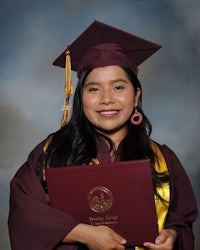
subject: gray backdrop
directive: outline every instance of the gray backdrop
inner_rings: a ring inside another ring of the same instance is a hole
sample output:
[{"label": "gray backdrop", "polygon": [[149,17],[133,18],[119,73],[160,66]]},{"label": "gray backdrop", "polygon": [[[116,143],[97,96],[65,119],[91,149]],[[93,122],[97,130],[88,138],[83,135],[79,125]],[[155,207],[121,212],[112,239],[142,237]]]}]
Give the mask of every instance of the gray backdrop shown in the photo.
[{"label": "gray backdrop", "polygon": [[[16,171],[25,160],[32,148],[49,134],[59,128],[62,114],[61,107],[63,103],[64,75],[64,70],[51,65],[52,61],[65,49],[66,45],[70,43],[92,22],[96,19],[161,44],[163,48],[140,67],[139,77],[143,85],[144,99],[144,110],[149,118],[153,125],[152,137],[162,144],[165,143],[173,149],[181,160],[190,178],[199,204],[200,200],[200,189],[199,180],[200,176],[199,131],[200,124],[199,93],[200,89],[199,80],[200,50],[200,0],[78,0],[0,0],[0,98],[1,118],[0,123],[1,139],[0,192],[0,249],[5,250],[10,249],[7,228],[7,224],[9,193],[9,181]],[[196,250],[200,248],[200,222],[198,221],[194,227],[196,239]],[[74,73],[73,82],[77,81]]]}]

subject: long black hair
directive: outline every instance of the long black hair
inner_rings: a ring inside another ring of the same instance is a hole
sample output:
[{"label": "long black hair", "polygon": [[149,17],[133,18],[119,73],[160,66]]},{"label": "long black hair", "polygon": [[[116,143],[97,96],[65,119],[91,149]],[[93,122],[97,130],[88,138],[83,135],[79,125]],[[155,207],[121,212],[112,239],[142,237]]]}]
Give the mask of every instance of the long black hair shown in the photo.
[{"label": "long black hair", "polygon": [[[93,125],[87,119],[83,111],[82,97],[84,84],[86,78],[90,72],[90,70],[83,72],[80,78],[74,95],[72,115],[69,122],[63,127],[52,135],[51,141],[45,153],[41,157],[38,168],[38,173],[41,179],[45,168],[50,167],[72,166],[75,165],[89,164],[92,159],[96,158],[97,155],[96,140],[97,133]],[[156,156],[153,151],[151,145],[150,135],[152,131],[152,126],[142,109],[142,88],[138,79],[132,71],[127,68],[122,68],[126,73],[136,92],[139,87],[141,90],[141,94],[139,98],[137,110],[143,115],[143,122],[135,127],[130,121],[127,121],[128,129],[127,135],[123,140],[120,145],[119,159],[122,161],[140,159],[145,159],[149,158],[151,162],[152,177],[154,185],[154,193],[162,199],[156,191],[156,187],[161,185],[164,182],[168,181],[168,176],[165,174],[161,175],[156,172],[154,167],[156,159]],[[103,135],[101,135],[109,144],[112,152],[114,145],[110,139]]]}]

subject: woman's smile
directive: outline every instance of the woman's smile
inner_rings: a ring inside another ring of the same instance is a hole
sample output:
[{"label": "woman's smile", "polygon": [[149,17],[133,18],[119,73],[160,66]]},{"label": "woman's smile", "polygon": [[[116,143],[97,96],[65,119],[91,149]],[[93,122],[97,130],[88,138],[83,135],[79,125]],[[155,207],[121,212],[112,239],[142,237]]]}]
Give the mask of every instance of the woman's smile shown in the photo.
[{"label": "woman's smile", "polygon": [[120,111],[115,109],[112,109],[108,110],[101,110],[97,112],[103,117],[108,118],[112,118],[117,116],[115,115],[118,115]]}]

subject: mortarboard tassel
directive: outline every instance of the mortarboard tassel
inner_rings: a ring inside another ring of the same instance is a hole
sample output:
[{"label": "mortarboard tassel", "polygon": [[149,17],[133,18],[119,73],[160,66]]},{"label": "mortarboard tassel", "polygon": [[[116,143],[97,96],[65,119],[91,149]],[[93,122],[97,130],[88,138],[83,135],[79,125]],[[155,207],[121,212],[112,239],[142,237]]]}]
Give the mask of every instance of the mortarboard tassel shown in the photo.
[{"label": "mortarboard tassel", "polygon": [[[61,127],[65,126],[65,125],[68,121],[68,114],[71,107],[69,104],[69,100],[73,92],[73,89],[71,75],[71,62],[70,51],[68,50],[65,51],[66,56],[65,67],[66,71],[65,69],[65,95],[64,104],[62,108],[63,112],[64,110],[61,125]],[[44,152],[46,152],[51,142],[52,137],[50,137],[44,147]],[[43,178],[45,181],[45,176],[43,172]]]},{"label": "mortarboard tassel", "polygon": [[71,73],[71,62],[70,51],[68,50],[65,51],[66,56],[65,67],[65,95],[64,104],[62,108],[63,112],[64,111],[62,120],[61,127],[65,126],[68,121],[68,117],[69,111],[71,108],[71,106],[69,104],[69,100],[73,92],[72,80]]}]

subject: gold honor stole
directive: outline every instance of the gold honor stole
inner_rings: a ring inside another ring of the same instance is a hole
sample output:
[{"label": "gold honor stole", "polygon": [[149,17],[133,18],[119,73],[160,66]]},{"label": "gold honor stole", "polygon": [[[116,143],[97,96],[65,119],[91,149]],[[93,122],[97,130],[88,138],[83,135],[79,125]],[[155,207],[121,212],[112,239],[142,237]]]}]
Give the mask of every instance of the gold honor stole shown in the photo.
[{"label": "gold honor stole", "polygon": [[[158,231],[160,232],[164,227],[168,210],[170,198],[170,188],[169,183],[163,183],[162,186],[158,187],[157,186],[157,191],[159,194],[166,202],[161,201],[158,197],[154,196],[155,200],[156,211],[158,224]],[[161,152],[158,147],[155,143],[151,142],[151,145],[154,152],[157,157],[157,161],[155,163],[155,168],[158,173],[168,173],[168,170],[166,162]],[[146,248],[140,247],[135,247],[135,250],[143,250]]]}]

